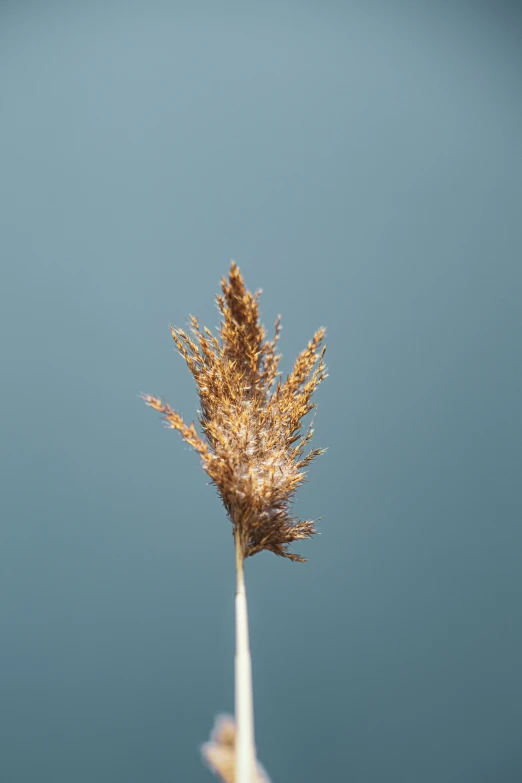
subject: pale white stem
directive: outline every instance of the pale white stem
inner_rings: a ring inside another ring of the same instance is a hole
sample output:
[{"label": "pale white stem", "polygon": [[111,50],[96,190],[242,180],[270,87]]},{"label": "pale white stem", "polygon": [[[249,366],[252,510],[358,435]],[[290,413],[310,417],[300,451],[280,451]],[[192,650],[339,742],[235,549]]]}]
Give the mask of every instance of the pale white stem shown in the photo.
[{"label": "pale white stem", "polygon": [[247,605],[244,576],[244,558],[239,533],[236,533],[236,542],[237,589],[235,602],[236,618],[235,694],[236,743],[235,750],[235,783],[252,783],[255,779],[255,762],[256,758],[254,736],[253,697],[251,659],[249,643]]}]

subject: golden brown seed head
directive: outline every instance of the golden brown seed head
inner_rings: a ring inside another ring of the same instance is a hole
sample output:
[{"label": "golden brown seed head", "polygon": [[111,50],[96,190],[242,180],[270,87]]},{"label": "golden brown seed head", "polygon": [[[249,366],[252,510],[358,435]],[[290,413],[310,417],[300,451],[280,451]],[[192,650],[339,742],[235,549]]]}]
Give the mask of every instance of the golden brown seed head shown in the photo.
[{"label": "golden brown seed head", "polygon": [[167,426],[179,430],[183,437],[200,455],[204,469],[215,484],[241,543],[243,555],[247,557],[265,549],[293,560],[303,561],[301,557],[288,551],[292,541],[310,537],[315,532],[313,522],[298,520],[290,515],[290,503],[297,488],[305,479],[304,467],[323,451],[316,448],[303,454],[313,432],[310,426],[303,434],[301,421],[315,406],[310,397],[326,375],[323,341],[325,329],[319,329],[305,349],[299,355],[290,374],[283,382],[277,372],[280,355],[275,351],[280,329],[279,317],[276,323],[274,337],[269,341],[259,319],[258,301],[260,292],[253,294],[247,290],[238,267],[232,262],[228,279],[222,279],[222,294],[216,298],[222,317],[217,338],[206,327],[201,330],[195,316],[190,318],[190,332],[171,327],[172,336],[179,352],[184,358],[196,382],[201,403],[200,422],[205,438],[200,438],[193,423],[189,427],[169,405],[151,395],[142,395],[146,403],[163,414]]}]

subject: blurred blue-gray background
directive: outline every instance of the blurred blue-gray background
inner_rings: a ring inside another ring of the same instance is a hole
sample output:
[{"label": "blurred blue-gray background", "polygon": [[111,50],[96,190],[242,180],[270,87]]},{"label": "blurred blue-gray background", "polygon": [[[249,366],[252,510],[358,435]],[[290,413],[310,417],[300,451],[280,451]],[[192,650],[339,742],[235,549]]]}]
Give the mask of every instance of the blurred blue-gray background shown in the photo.
[{"label": "blurred blue-gray background", "polygon": [[4,783],[204,783],[212,779],[198,756],[216,713],[233,710],[233,550],[230,526],[194,455],[137,397],[143,391],[163,395],[190,421],[198,406],[194,385],[169,336],[168,323],[182,325],[190,311],[212,328],[219,322],[213,299],[233,257],[251,288],[263,287],[262,316],[268,328],[282,312],[284,372],[319,325],[327,325],[329,377],[317,395],[316,444],[329,447],[296,500],[297,515],[321,519],[320,536],[298,548],[310,561],[302,567],[264,554],[247,563],[259,754],[275,783],[342,781],[353,783],[517,783],[522,780],[522,489],[522,269],[522,25],[517,3],[363,2],[323,3],[18,2],[0,4],[0,207],[1,291],[0,780]]}]

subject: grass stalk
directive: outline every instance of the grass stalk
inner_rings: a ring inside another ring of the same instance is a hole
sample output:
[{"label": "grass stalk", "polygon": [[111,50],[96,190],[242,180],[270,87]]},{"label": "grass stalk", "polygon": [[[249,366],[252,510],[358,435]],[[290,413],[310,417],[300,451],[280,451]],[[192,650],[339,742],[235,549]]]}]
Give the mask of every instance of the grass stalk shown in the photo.
[{"label": "grass stalk", "polygon": [[239,529],[236,529],[235,537],[237,586],[235,603],[236,619],[235,691],[236,749],[235,768],[236,772],[235,777],[236,783],[252,783],[254,776],[256,754],[255,750],[251,654],[249,644],[247,601],[246,595],[244,573],[244,559],[243,548]]},{"label": "grass stalk", "polygon": [[197,318],[190,315],[188,331],[171,326],[171,335],[196,382],[201,406],[199,413],[200,434],[193,421],[190,425],[168,403],[150,394],[142,394],[145,403],[162,414],[167,427],[178,431],[200,456],[203,468],[217,489],[234,530],[237,582],[236,598],[235,721],[227,717],[218,718],[209,743],[203,746],[204,757],[225,783],[268,783],[268,777],[257,760],[254,737],[253,694],[244,570],[244,559],[265,550],[296,562],[305,562],[304,558],[290,549],[293,542],[310,538],[316,532],[313,520],[300,520],[291,513],[291,502],[298,487],[304,482],[308,466],[324,449],[308,447],[314,431],[311,424],[304,428],[303,419],[317,406],[311,400],[314,392],[327,374],[324,359],[324,328],[319,329],[298,356],[289,375],[284,380],[278,368],[281,357],[277,350],[281,318],[276,318],[274,336],[269,340],[259,317],[259,291],[254,294],[247,289],[238,266],[232,261],[228,278],[223,278],[216,302],[222,317],[216,336],[206,327],[200,328]]}]

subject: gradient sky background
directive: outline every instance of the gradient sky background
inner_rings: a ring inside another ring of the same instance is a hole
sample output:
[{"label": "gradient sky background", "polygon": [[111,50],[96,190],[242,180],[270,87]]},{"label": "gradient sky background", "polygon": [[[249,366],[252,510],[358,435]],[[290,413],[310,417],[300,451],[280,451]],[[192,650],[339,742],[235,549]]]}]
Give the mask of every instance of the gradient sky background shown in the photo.
[{"label": "gradient sky background", "polygon": [[190,311],[212,328],[218,321],[213,299],[233,257],[251,288],[263,287],[262,316],[268,327],[282,312],[284,372],[319,325],[327,325],[329,378],[317,394],[316,444],[330,449],[312,468],[294,510],[306,518],[321,516],[320,536],[298,548],[310,561],[302,567],[263,553],[247,563],[259,755],[275,783],[490,783],[522,781],[522,570],[521,261],[522,239],[522,22],[516,3],[366,2],[322,3],[20,2],[0,5],[0,203],[2,374],[1,394],[0,687],[0,781],[8,783],[211,783],[197,751],[218,712],[233,710],[233,550],[230,525],[195,456],[137,397],[140,391],[162,394],[190,420],[198,398],[184,362],[174,352],[167,324],[182,325]]}]

